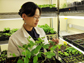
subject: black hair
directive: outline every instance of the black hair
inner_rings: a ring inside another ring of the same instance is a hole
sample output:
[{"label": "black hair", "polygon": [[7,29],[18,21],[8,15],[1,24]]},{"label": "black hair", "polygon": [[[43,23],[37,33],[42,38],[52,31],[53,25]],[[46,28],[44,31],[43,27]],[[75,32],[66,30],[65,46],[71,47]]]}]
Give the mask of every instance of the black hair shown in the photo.
[{"label": "black hair", "polygon": [[27,2],[25,3],[24,3],[18,13],[22,18],[22,14],[24,13],[28,16],[30,17],[34,16],[35,12],[38,7],[39,10],[41,15],[41,8],[36,5],[35,3],[31,2]]}]

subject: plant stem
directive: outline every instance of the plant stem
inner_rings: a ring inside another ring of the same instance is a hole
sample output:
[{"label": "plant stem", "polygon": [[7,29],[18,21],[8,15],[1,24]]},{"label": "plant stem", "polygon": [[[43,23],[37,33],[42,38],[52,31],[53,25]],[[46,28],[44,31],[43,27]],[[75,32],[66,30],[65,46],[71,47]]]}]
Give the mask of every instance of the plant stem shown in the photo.
[{"label": "plant stem", "polygon": [[45,56],[45,59],[40,63],[44,63],[42,62],[46,61],[47,58]]}]

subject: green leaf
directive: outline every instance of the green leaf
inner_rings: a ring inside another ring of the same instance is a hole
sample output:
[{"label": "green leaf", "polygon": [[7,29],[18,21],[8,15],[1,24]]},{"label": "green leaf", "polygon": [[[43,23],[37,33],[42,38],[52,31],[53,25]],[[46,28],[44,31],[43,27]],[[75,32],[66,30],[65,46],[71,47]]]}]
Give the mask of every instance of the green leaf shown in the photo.
[{"label": "green leaf", "polygon": [[61,52],[62,51],[58,51],[59,55]]},{"label": "green leaf", "polygon": [[33,51],[34,55],[35,53],[36,55],[41,48],[41,45],[38,45]]},{"label": "green leaf", "polygon": [[12,57],[16,57],[15,53],[11,54],[14,56]]},{"label": "green leaf", "polygon": [[40,38],[38,38],[39,43],[40,42],[44,42],[45,41]]},{"label": "green leaf", "polygon": [[43,44],[43,48],[48,49],[50,45],[48,44],[44,45]]},{"label": "green leaf", "polygon": [[79,54],[82,54],[80,51]]},{"label": "green leaf", "polygon": [[56,53],[51,52],[45,52],[44,54],[48,57],[46,58],[50,58],[56,55],[54,54]]},{"label": "green leaf", "polygon": [[54,46],[55,44],[55,42],[51,41],[49,41],[50,44]]},{"label": "green leaf", "polygon": [[63,45],[57,45],[58,48],[61,49],[61,46]]},{"label": "green leaf", "polygon": [[35,42],[36,44],[40,44],[41,42],[36,40]]},{"label": "green leaf", "polygon": [[46,37],[41,37],[43,39]]},{"label": "green leaf", "polygon": [[65,57],[66,56],[68,56],[70,55],[66,52],[64,52]]},{"label": "green leaf", "polygon": [[52,58],[53,57],[49,55],[45,56],[48,58]]},{"label": "green leaf", "polygon": [[11,53],[10,55],[12,55]]},{"label": "green leaf", "polygon": [[34,56],[33,61],[33,63],[37,63],[38,59],[38,57],[36,56]]},{"label": "green leaf", "polygon": [[25,52],[22,52],[22,55],[25,55]]},{"label": "green leaf", "polygon": [[49,49],[51,50],[55,50],[57,47],[58,46],[53,46]]},{"label": "green leaf", "polygon": [[42,56],[40,55],[44,52],[39,52],[37,56],[40,57]]},{"label": "green leaf", "polygon": [[19,63],[23,63],[23,60],[20,59],[16,62]]},{"label": "green leaf", "polygon": [[35,44],[33,41],[30,41],[30,43],[28,43],[28,47],[32,48]]},{"label": "green leaf", "polygon": [[24,63],[29,63],[29,59],[28,58],[24,58]]},{"label": "green leaf", "polygon": [[27,43],[26,45],[25,43],[22,47],[26,49],[28,49]]},{"label": "green leaf", "polygon": [[29,58],[31,57],[31,52],[27,50],[25,52],[26,57]]}]

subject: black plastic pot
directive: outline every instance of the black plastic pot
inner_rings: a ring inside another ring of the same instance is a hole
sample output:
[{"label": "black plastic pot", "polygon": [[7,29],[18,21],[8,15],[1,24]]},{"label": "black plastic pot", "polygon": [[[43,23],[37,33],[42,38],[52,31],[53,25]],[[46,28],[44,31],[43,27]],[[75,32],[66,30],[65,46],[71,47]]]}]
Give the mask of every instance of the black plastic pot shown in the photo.
[{"label": "black plastic pot", "polygon": [[84,4],[84,0],[82,0],[81,3],[83,6]]},{"label": "black plastic pot", "polygon": [[0,31],[0,33],[5,33],[2,31]]},{"label": "black plastic pot", "polygon": [[[80,49],[84,51],[84,48],[80,46],[81,45],[74,42],[73,41],[68,39],[67,37],[66,40],[67,41],[75,46]],[[64,37],[64,39],[65,39],[65,38]]]},{"label": "black plastic pot", "polygon": [[84,5],[79,5],[81,6],[77,6],[77,11],[82,10],[84,10]]},{"label": "black plastic pot", "polygon": [[44,8],[42,8],[42,12],[43,12],[47,11],[48,13],[48,11],[51,12],[57,11],[57,8],[53,7],[52,8],[48,7]]},{"label": "black plastic pot", "polygon": [[[73,41],[79,39],[75,37],[76,35],[80,35],[81,39],[80,37],[81,40],[84,35],[84,33],[80,34],[74,34],[74,35],[63,36],[63,39],[67,41],[77,47],[84,51],[84,47],[83,47],[78,43],[76,43]],[[69,39],[70,36],[73,38],[71,39]],[[75,38],[72,37],[74,36]]]},{"label": "black plastic pot", "polygon": [[70,7],[61,9],[59,9],[59,12],[63,12],[70,11],[76,11],[77,9],[75,6],[74,7]]},{"label": "black plastic pot", "polygon": [[[72,63],[77,62],[75,61],[81,62],[82,59],[83,62],[84,58],[84,55],[82,54],[78,54],[66,57],[62,57],[59,53],[59,57],[63,60],[64,63]],[[81,60],[79,60],[80,58]],[[74,61],[73,62],[73,60],[74,60]]]},{"label": "black plastic pot", "polygon": [[[7,63],[7,62],[10,63],[17,63],[17,62],[19,58],[20,57],[16,57],[12,58],[8,58],[6,62]],[[60,61],[55,58],[55,60],[50,59],[45,61],[44,63],[62,63]],[[39,57],[38,63],[41,63],[42,61]],[[28,63],[33,63],[33,59],[30,59],[32,60]],[[15,60],[17,61],[14,61]]]},{"label": "black plastic pot", "polygon": [[57,59],[53,60],[51,59],[47,60],[43,63],[62,63]]},{"label": "black plastic pot", "polygon": [[79,45],[82,47],[83,47],[84,50],[84,43]]},{"label": "black plastic pot", "polygon": [[9,37],[7,36],[2,36],[1,38],[0,36],[0,41],[4,41],[9,39]]},{"label": "black plastic pot", "polygon": [[52,34],[56,34],[56,32],[53,33],[50,32],[45,34],[47,35],[50,34],[48,35]]},{"label": "black plastic pot", "polygon": [[0,63],[6,63],[6,59],[5,61],[0,61]]}]

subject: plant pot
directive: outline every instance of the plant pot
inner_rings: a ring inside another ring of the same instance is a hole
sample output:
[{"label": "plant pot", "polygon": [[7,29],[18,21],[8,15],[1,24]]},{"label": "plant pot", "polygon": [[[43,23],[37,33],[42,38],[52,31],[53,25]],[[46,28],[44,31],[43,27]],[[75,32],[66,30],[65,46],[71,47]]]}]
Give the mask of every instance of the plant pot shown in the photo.
[{"label": "plant pot", "polygon": [[84,10],[84,5],[79,5],[81,6],[77,6],[77,11],[82,10]]},{"label": "plant pot", "polygon": [[0,63],[6,63],[6,59],[5,61],[0,61]]},{"label": "plant pot", "polygon": [[[67,41],[80,49],[84,51],[84,48],[79,45],[81,44],[73,42],[73,40],[66,39],[66,41]],[[64,37],[64,39],[65,39],[65,38]]]},{"label": "plant pot", "polygon": [[[63,39],[69,42],[75,46],[79,48],[84,51],[84,48],[79,44],[83,44],[84,42],[84,33],[80,33],[82,34],[77,34],[65,36],[63,36]],[[81,42],[77,43],[75,41],[77,40],[81,40]]]},{"label": "plant pot", "polygon": [[62,12],[71,11],[76,11],[77,10],[75,6],[74,7],[70,7],[61,9],[58,11]]},{"label": "plant pot", "polygon": [[53,7],[51,8],[49,7],[45,7],[47,8],[42,8],[42,12],[53,12],[57,11],[57,8]]},{"label": "plant pot", "polygon": [[[17,63],[17,62],[19,58],[20,57],[16,57],[12,58],[8,58],[6,62],[7,63]],[[60,61],[55,58],[55,60],[51,59],[47,59],[47,60],[43,62],[46,63],[62,63]],[[41,63],[42,62],[42,58],[39,58],[38,61],[38,63]],[[33,63],[33,59],[31,58],[29,63]],[[43,57],[43,59],[44,59],[44,58]]]},{"label": "plant pot", "polygon": [[10,58],[7,58],[6,63],[17,63],[17,62],[20,57],[14,57]]},{"label": "plant pot", "polygon": [[84,39],[80,39],[76,40],[73,40],[74,43],[80,44],[84,43]]},{"label": "plant pot", "polygon": [[0,53],[2,54],[7,54],[7,50],[5,50]]},{"label": "plant pot", "polygon": [[84,49],[84,43],[82,44],[79,45],[82,46]]},{"label": "plant pot", "polygon": [[[69,63],[82,62],[84,59],[84,55],[76,55],[72,56],[63,58],[62,59],[65,63]],[[81,60],[80,61],[80,59],[81,59]]]},{"label": "plant pot", "polygon": [[1,36],[0,39],[0,41],[4,41],[9,39],[9,37],[7,36]]},{"label": "plant pot", "polygon": [[3,31],[0,31],[0,33],[3,33]]},{"label": "plant pot", "polygon": [[47,60],[43,63],[62,63],[57,59],[53,60],[51,59]]},{"label": "plant pot", "polygon": [[46,33],[46,35],[55,34],[57,33],[55,31],[54,33],[48,32],[50,33]]},{"label": "plant pot", "polygon": [[84,5],[84,1],[81,1],[81,4]]}]

